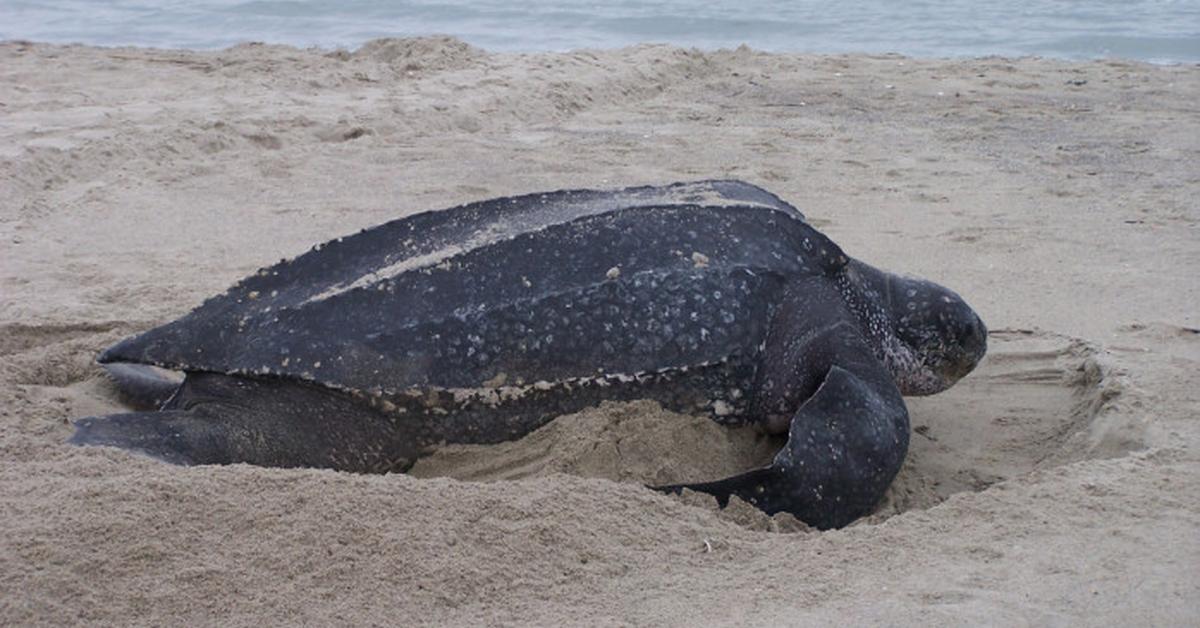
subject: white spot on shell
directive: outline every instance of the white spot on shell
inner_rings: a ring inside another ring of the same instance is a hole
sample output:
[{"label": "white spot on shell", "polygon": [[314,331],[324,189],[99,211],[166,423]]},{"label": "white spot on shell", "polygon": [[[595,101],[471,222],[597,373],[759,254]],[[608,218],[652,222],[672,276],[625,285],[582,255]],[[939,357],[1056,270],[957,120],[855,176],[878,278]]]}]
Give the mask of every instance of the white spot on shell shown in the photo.
[{"label": "white spot on shell", "polygon": [[620,276],[621,272],[619,266],[615,266],[606,271],[606,278],[611,280],[615,280]]}]

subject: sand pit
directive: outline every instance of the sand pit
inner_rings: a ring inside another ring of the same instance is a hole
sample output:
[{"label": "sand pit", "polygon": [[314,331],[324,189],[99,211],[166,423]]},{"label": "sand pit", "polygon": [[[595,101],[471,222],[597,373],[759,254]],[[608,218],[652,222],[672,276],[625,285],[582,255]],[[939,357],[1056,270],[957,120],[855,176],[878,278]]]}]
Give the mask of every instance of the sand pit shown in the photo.
[{"label": "sand pit", "polygon": [[[1104,354],[1086,342],[1040,332],[1002,329],[991,334],[989,356],[973,375],[936,399],[908,398],[915,433],[907,462],[876,514],[863,523],[875,523],[908,510],[929,508],[962,491],[982,491],[997,483],[1044,469],[1092,457],[1115,457],[1144,447],[1138,426],[1122,425],[1117,433],[1097,419],[1111,412],[1128,386]],[[725,428],[707,419],[668,412],[652,401],[625,403],[607,403],[596,409],[563,416],[518,441],[487,446],[448,446],[417,462],[409,474],[421,478],[446,477],[472,482],[510,480],[566,474],[644,485],[657,485],[714,480],[767,464],[784,441],[750,428]]]},{"label": "sand pit", "polygon": [[[743,49],[708,53],[660,46],[554,54],[494,54],[448,39],[378,41],[356,52],[250,45],[206,53],[0,43],[0,526],[0,624],[227,624],[277,623],[595,625],[893,624],[1188,625],[1200,614],[1200,431],[1197,207],[1200,190],[1200,68],[1105,61],[1070,63],[1038,59],[915,60],[896,56],[780,56]],[[993,330],[989,355],[977,371],[945,394],[908,401],[914,431],[909,460],[878,513],[841,531],[815,532],[734,508],[719,512],[700,496],[667,497],[639,484],[719,476],[758,464],[776,443],[640,403],[607,406],[562,418],[520,442],[444,451],[418,466],[421,477],[233,467],[176,468],[112,449],[65,447],[74,418],[121,411],[123,401],[93,361],[98,351],[125,336],[177,317],[255,269],[329,239],[406,214],[501,195],[571,187],[611,187],[712,177],[746,178],[795,203],[850,254],[883,268],[929,277],[962,293]]]}]

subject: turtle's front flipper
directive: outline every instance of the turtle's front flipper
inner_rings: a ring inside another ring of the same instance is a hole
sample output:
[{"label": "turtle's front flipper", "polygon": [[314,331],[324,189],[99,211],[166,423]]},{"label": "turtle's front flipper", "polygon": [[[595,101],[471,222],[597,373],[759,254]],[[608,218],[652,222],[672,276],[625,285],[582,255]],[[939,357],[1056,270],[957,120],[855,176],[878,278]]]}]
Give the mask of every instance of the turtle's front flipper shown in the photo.
[{"label": "turtle's front flipper", "polygon": [[818,390],[794,415],[787,443],[770,466],[714,482],[662,487],[673,492],[685,488],[713,494],[724,507],[731,495],[736,495],[768,513],[789,512],[808,524],[821,529],[841,527],[870,512],[879,501],[902,464],[908,443],[908,419],[905,407],[899,395],[876,390],[867,382],[841,367],[833,366]]},{"label": "turtle's front flipper", "polygon": [[879,361],[839,298],[825,292],[827,285],[816,281],[806,286],[793,286],[771,327],[761,372],[758,412],[769,427],[790,417],[788,443],[779,451],[770,466],[714,482],[659,487],[674,492],[687,488],[712,494],[724,505],[733,494],[769,513],[788,512],[812,526],[823,529],[841,527],[872,511],[901,467],[910,441],[907,409],[892,376]]}]

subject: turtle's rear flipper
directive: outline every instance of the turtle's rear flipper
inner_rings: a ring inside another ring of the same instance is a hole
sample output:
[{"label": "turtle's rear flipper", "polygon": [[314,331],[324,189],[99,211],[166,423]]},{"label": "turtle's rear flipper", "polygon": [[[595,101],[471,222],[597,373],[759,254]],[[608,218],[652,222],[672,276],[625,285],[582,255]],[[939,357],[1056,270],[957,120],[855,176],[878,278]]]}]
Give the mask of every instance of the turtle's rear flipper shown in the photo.
[{"label": "turtle's rear flipper", "polygon": [[170,463],[182,465],[229,463],[222,459],[221,446],[224,440],[219,432],[213,430],[213,423],[188,411],[172,410],[156,412],[139,412],[84,418],[75,422],[76,431],[68,442],[77,445],[111,446],[138,452]]},{"label": "turtle's rear flipper", "polygon": [[182,380],[168,376],[166,372],[148,365],[125,363],[109,363],[102,366],[121,392],[122,400],[137,410],[157,410],[180,388]]},{"label": "turtle's rear flipper", "polygon": [[300,383],[271,379],[246,379],[210,373],[189,373],[183,385],[160,412],[135,412],[77,420],[72,444],[113,446],[143,453],[168,462],[184,465],[245,463],[273,467],[317,467],[359,472],[405,471],[416,458],[421,426],[414,422],[397,421],[342,393]]},{"label": "turtle's rear flipper", "polygon": [[808,524],[820,529],[841,527],[872,511],[884,494],[902,464],[908,443],[908,415],[899,394],[882,394],[857,375],[833,365],[818,390],[795,414],[791,423],[788,442],[778,453],[770,466],[714,482],[658,487],[672,493],[687,488],[715,495],[723,508],[733,494],[770,514],[787,511]]}]

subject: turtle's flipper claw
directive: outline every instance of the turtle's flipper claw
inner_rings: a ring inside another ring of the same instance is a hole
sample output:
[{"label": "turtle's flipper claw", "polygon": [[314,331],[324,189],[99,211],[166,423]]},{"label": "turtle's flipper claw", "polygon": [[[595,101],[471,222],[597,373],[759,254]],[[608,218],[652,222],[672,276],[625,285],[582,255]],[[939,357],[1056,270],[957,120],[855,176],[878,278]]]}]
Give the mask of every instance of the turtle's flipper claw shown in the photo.
[{"label": "turtle's flipper claw", "polygon": [[[778,474],[772,467],[766,467],[716,481],[688,484],[680,484],[660,486],[650,486],[651,489],[672,494],[679,494],[685,489],[706,493],[716,498],[719,505],[722,509],[727,506],[731,496],[736,495],[758,495],[760,504],[767,495],[767,486],[775,487],[781,478],[774,477]],[[771,512],[778,512],[787,508],[776,508]],[[764,505],[759,505],[764,510],[768,510]]]}]

